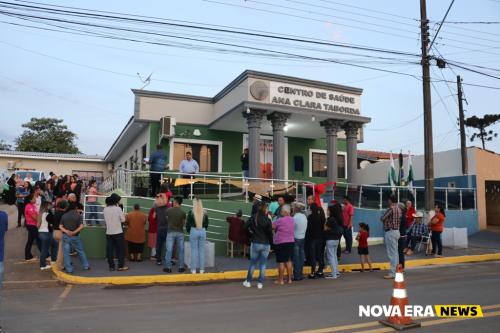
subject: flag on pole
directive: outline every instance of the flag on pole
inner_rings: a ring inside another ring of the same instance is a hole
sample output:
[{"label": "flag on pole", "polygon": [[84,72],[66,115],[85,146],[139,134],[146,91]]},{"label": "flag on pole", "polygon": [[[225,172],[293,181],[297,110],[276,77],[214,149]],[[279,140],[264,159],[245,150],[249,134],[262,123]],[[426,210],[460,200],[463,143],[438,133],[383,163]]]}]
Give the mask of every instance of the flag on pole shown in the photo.
[{"label": "flag on pole", "polygon": [[412,164],[411,154],[409,152],[408,157],[408,174],[407,181],[406,179],[408,189],[411,191],[413,190],[414,172]]},{"label": "flag on pole", "polygon": [[388,173],[388,183],[391,187],[394,192],[397,180],[397,178],[395,168],[394,159],[393,161],[392,151],[390,154],[390,167]]},{"label": "flag on pole", "polygon": [[398,182],[397,181],[398,186],[403,186],[404,180],[404,171],[403,158],[402,149],[398,157],[399,165]]}]

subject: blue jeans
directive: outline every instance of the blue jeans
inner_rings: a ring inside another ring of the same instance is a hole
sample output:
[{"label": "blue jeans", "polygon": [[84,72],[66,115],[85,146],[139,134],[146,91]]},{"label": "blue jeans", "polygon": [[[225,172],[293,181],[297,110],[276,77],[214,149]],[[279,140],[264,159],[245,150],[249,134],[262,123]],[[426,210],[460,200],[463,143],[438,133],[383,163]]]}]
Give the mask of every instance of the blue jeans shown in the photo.
[{"label": "blue jeans", "polygon": [[177,254],[179,261],[179,269],[184,268],[184,234],[181,232],[170,232],[167,234],[166,247],[167,247],[166,252],[164,263],[164,267],[171,269],[172,267],[172,255],[174,243],[175,241],[177,244]]},{"label": "blue jeans", "polygon": [[299,280],[303,278],[303,269],[305,257],[304,250],[305,239],[295,239],[294,249],[293,262],[293,276],[295,280]]},{"label": "blue jeans", "polygon": [[326,243],[327,255],[328,261],[332,271],[332,274],[335,278],[338,274],[338,267],[337,250],[340,240],[327,240]]},{"label": "blue jeans", "polygon": [[66,273],[73,273],[73,266],[72,266],[70,253],[72,247],[77,253],[84,270],[90,269],[89,263],[86,256],[84,252],[83,246],[79,235],[71,237],[66,234],[63,234],[63,239],[64,261],[64,266]]},{"label": "blue jeans", "polygon": [[247,277],[246,281],[251,282],[253,278],[253,273],[254,273],[257,262],[259,263],[259,275],[258,282],[262,284],[265,278],[265,273],[267,258],[269,254],[270,250],[270,244],[251,243],[250,250],[250,264],[248,270]]},{"label": "blue jeans", "polygon": [[345,240],[346,246],[346,251],[351,252],[352,250],[353,237],[352,236],[352,227],[348,228],[344,226],[344,228],[343,235]]},{"label": "blue jeans", "polygon": [[[168,229],[166,228],[159,228],[157,229],[156,240],[156,259],[157,263],[161,263],[162,254],[165,247],[166,242],[167,238],[167,233]],[[166,255],[166,250],[165,253]]]},{"label": "blue jeans", "polygon": [[205,270],[205,251],[206,233],[206,229],[201,229],[191,228],[190,233],[190,238],[191,260],[191,265],[190,269],[195,271],[199,266],[200,271]]},{"label": "blue jeans", "polygon": [[2,261],[0,261],[0,290],[3,286],[3,282],[4,266],[4,262]]},{"label": "blue jeans", "polygon": [[100,225],[99,217],[98,214],[100,205],[96,202],[88,202],[87,205],[86,209],[87,215],[87,224],[92,225]]},{"label": "blue jeans", "polygon": [[50,250],[51,261],[54,262],[57,260],[58,242],[53,238],[52,233],[48,232],[39,232],[38,235],[41,243],[40,258],[40,267],[46,267],[46,259],[49,255]]},{"label": "blue jeans", "polygon": [[395,276],[397,265],[399,264],[398,243],[400,236],[399,230],[390,230],[385,232],[384,237],[384,241],[386,248],[387,253],[390,263],[390,269],[391,275]]}]

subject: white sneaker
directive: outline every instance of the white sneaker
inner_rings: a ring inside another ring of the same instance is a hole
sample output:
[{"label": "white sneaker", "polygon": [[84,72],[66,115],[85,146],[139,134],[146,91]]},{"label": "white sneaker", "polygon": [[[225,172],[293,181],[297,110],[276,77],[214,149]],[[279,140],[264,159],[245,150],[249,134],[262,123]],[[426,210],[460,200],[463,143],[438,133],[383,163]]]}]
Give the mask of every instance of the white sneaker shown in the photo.
[{"label": "white sneaker", "polygon": [[263,288],[263,284],[262,283],[258,283],[257,286],[258,289],[262,289]]},{"label": "white sneaker", "polygon": [[206,272],[204,270],[199,270],[201,271],[198,273],[203,274]]},{"label": "white sneaker", "polygon": [[243,283],[243,286],[247,288],[250,288],[251,287],[251,283],[245,280]]},{"label": "white sneaker", "polygon": [[191,270],[192,275],[193,274],[196,274],[197,273],[196,270]]},{"label": "white sneaker", "polygon": [[42,271],[51,269],[51,266],[49,265],[47,265],[43,267],[40,267],[41,272]]}]

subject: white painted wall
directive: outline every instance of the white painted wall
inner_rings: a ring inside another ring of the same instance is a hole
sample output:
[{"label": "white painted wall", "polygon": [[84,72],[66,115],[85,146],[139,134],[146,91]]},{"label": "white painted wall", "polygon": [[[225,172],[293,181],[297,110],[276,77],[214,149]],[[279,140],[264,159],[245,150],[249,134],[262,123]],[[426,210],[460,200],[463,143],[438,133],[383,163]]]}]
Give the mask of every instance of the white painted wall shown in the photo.
[{"label": "white painted wall", "polygon": [[181,123],[203,125],[209,124],[214,118],[214,105],[210,103],[191,101],[186,101],[156,97],[152,97],[140,96],[139,105],[140,107],[138,120],[159,121],[162,117],[169,116],[174,117],[177,123]]},{"label": "white painted wall", "polygon": [[[434,153],[434,178],[438,178],[458,176],[462,175],[460,149],[446,151]],[[361,184],[378,184],[387,183],[388,173],[390,165],[390,160],[379,162],[366,166],[366,168],[358,170],[358,176]],[[417,155],[412,157],[412,161],[415,180],[424,180],[424,155]],[[473,148],[467,149],[468,159],[468,165],[469,175],[476,175],[475,152]],[[405,177],[407,176],[408,168],[408,159],[404,158]],[[393,154],[394,161],[397,171],[398,165],[398,153]]]},{"label": "white painted wall", "polygon": [[[118,157],[114,163],[115,168],[118,168],[121,164],[124,168],[124,162],[129,160],[131,156],[135,156],[135,151],[137,148],[138,154],[138,158],[141,159],[141,148],[144,144],[148,144],[147,151],[147,155],[149,158],[149,152],[150,148],[148,142],[149,144],[149,126],[145,126],[138,136],[137,135],[135,139],[122,154]],[[130,162],[127,162],[129,169],[130,167]]]}]

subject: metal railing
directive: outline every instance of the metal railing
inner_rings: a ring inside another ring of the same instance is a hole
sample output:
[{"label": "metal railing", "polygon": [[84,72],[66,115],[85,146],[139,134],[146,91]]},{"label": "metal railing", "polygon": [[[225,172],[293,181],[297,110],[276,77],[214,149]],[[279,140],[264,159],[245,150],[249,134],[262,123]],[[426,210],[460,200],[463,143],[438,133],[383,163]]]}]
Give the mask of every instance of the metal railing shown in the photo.
[{"label": "metal railing", "polygon": [[192,198],[196,196],[208,198],[217,198],[220,202],[223,199],[242,199],[248,202],[250,197],[249,193],[264,193],[269,196],[288,193],[294,196],[300,201],[306,201],[307,188],[312,188],[314,184],[308,181],[298,180],[270,179],[245,177],[240,173],[207,173],[189,174],[172,171],[158,172],[119,169],[104,182],[100,188],[101,192],[107,193],[118,189],[124,192],[126,195],[146,197],[151,196],[150,174],[159,174],[162,183],[166,183],[174,195],[182,195]]},{"label": "metal railing", "polygon": [[[101,192],[107,193],[119,189],[129,196],[135,196],[146,197],[151,196],[150,173],[160,174],[161,181],[168,184],[174,195],[186,195],[190,198],[197,196],[204,198],[215,199],[219,201],[233,199],[249,202],[249,193],[266,194],[270,196],[277,194],[288,194],[295,197],[295,201],[306,202],[307,195],[314,194],[314,183],[302,180],[267,179],[243,177],[241,173],[212,173],[201,173],[194,175],[171,171],[160,172],[117,169],[114,174],[104,181],[100,188]],[[390,195],[395,194],[400,202],[411,200],[417,209],[424,208],[424,187],[418,186],[411,187],[380,185],[355,185],[347,183],[337,182],[332,194],[328,199],[340,199],[345,195],[349,196],[354,206],[367,209],[382,209],[387,206],[387,201]],[[447,210],[477,210],[477,194],[475,188],[435,187],[435,196],[436,202],[442,205]],[[184,182],[184,185],[176,185],[177,182]]]},{"label": "metal railing", "polygon": [[[100,228],[104,228],[106,226],[103,211],[105,206],[104,203],[106,196],[100,195],[84,195],[83,215],[84,225]],[[226,221],[226,217],[235,214],[232,212],[204,207],[204,209],[207,213],[210,220],[210,224],[207,233],[207,239],[216,242],[227,242],[228,232],[228,226]],[[135,203],[140,203],[141,211],[147,214],[153,205],[154,199],[150,198],[134,196],[122,196],[123,211],[126,213],[132,211]],[[97,205],[92,205],[86,201],[90,197],[97,198]],[[95,213],[98,218],[90,218],[94,212],[92,211],[93,207],[97,207],[97,211]],[[187,204],[183,204],[182,207],[192,208],[192,205]],[[243,214],[244,219],[249,218],[249,215]],[[95,225],[97,221],[99,225]]]}]

